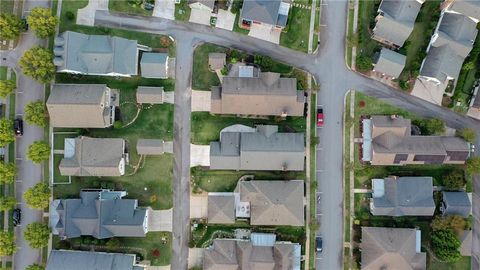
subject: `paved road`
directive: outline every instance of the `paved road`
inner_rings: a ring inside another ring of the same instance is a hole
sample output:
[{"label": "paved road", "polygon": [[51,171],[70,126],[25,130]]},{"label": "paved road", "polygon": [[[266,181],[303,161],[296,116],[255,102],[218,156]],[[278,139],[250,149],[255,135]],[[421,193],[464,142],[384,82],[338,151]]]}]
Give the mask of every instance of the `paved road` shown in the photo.
[{"label": "paved road", "polygon": [[[40,250],[36,249],[31,249],[23,237],[23,231],[26,225],[36,221],[42,221],[42,212],[38,210],[33,210],[26,206],[23,199],[23,194],[28,188],[41,181],[43,176],[41,166],[34,164],[26,159],[26,152],[29,145],[35,141],[43,139],[43,129],[24,123],[24,136],[16,139],[16,154],[18,171],[17,180],[15,185],[16,197],[19,202],[18,206],[22,211],[22,224],[15,229],[16,240],[18,249],[14,256],[14,269],[24,270],[29,265],[34,263],[41,262]],[[23,52],[31,47],[35,45],[46,45],[45,40],[39,40],[30,30],[22,36],[19,44],[14,50],[6,52],[1,52],[1,65],[5,65],[14,69],[17,75],[16,115],[19,116],[23,115],[24,106],[31,101],[44,99],[44,86],[23,75],[17,63]],[[49,7],[49,1],[30,0],[24,1],[24,13],[29,11],[34,7],[40,6]]]},{"label": "paved road", "polygon": [[[468,126],[480,131],[480,122],[453,112],[391,88],[347,69],[345,62],[345,35],[347,12],[347,0],[327,0],[322,7],[322,16],[321,43],[319,51],[316,55],[308,55],[243,35],[221,29],[158,18],[112,14],[102,11],[96,13],[95,25],[113,27],[159,34],[170,34],[186,44],[177,44],[182,49],[177,55],[188,52],[186,45],[202,41],[256,53],[268,55],[275,59],[306,70],[314,76],[321,87],[318,97],[318,104],[322,105],[326,116],[324,128],[317,130],[321,142],[317,148],[317,178],[321,194],[320,209],[321,215],[319,220],[321,227],[318,233],[324,237],[324,252],[316,260],[318,269],[342,269],[343,245],[343,225],[342,142],[338,140],[342,137],[342,120],[344,95],[350,89],[354,89],[408,110],[421,116],[442,118],[449,126],[456,128]],[[186,243],[186,233],[181,240],[174,244],[172,265],[179,265],[187,259],[180,243]],[[192,68],[183,62],[183,72],[190,74]],[[188,114],[188,108],[180,108],[176,108],[176,113]],[[183,115],[184,129],[190,124],[184,121],[188,117]],[[174,208],[174,228],[175,226],[175,212],[185,211]],[[187,233],[188,231],[182,228],[177,231]],[[175,124],[176,131],[182,129]],[[176,214],[180,218],[186,214]],[[183,185],[182,181],[174,184]],[[175,190],[183,190],[176,186]],[[182,153],[189,150],[183,149]]]}]

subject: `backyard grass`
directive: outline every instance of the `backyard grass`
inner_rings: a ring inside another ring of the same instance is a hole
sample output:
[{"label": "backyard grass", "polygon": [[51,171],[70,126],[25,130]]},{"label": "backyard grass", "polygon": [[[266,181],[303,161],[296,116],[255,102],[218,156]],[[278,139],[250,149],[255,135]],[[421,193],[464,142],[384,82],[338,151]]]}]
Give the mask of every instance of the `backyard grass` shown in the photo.
[{"label": "backyard grass", "polygon": [[210,87],[220,85],[219,77],[214,72],[209,69],[208,58],[209,53],[220,52],[224,52],[227,50],[225,48],[212,44],[207,43],[199,46],[195,49],[194,53],[192,79],[192,88],[195,90],[210,90]]},{"label": "backyard grass", "polygon": [[[301,51],[306,53],[308,51],[309,33],[310,29],[309,27],[310,23],[311,11],[310,9],[305,9],[293,6],[291,9],[287,25],[281,34],[280,39],[280,45],[296,50]],[[305,2],[301,4],[309,4]]]},{"label": "backyard grass", "polygon": [[[60,18],[60,26],[59,31],[62,32],[66,30],[69,30],[77,26],[76,23],[77,14],[77,10],[86,7],[88,4],[88,0],[62,0],[62,8]],[[118,2],[116,1],[108,1],[111,2]],[[73,13],[73,18],[72,16]]]},{"label": "backyard grass", "polygon": [[213,141],[219,140],[220,132],[222,129],[231,125],[238,124],[246,125],[252,127],[255,125],[261,124],[278,125],[280,132],[304,132],[306,127],[305,119],[302,117],[288,117],[283,121],[274,117],[271,117],[267,119],[262,119],[240,118],[229,115],[218,115],[214,116],[207,112],[194,112],[192,115],[192,143],[197,144],[206,145]]},{"label": "backyard grass", "polygon": [[191,9],[188,5],[188,0],[181,0],[179,4],[175,4],[175,20],[185,21],[189,21],[191,10]]},{"label": "backyard grass", "polygon": [[[132,4],[130,0],[113,0],[109,1],[109,11],[114,12],[125,13],[129,14],[147,16],[151,16],[153,12],[153,10],[145,10],[142,6],[141,1],[137,1],[141,3],[139,4]],[[149,2],[154,4],[154,1],[147,1],[145,2]]]}]

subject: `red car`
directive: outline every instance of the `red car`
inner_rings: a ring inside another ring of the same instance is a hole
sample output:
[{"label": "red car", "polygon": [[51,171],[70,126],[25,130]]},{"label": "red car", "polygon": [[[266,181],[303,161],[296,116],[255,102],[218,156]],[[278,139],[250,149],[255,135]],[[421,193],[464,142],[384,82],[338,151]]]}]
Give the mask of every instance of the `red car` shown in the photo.
[{"label": "red car", "polygon": [[324,124],[324,119],[323,108],[318,108],[317,111],[317,127],[322,127]]}]

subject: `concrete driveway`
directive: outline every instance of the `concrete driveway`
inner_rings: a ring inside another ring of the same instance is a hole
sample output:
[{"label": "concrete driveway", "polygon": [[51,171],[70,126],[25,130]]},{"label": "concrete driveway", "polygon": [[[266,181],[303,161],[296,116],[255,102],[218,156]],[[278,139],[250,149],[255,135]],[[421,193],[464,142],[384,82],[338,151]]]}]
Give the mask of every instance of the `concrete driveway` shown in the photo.
[{"label": "concrete driveway", "polygon": [[189,251],[188,264],[188,268],[190,269],[196,267],[201,268],[203,264],[203,255],[204,249],[202,248],[190,248]]},{"label": "concrete driveway", "polygon": [[175,6],[174,0],[155,0],[155,6],[153,11],[152,16],[157,17],[173,20],[174,20]]},{"label": "concrete driveway", "polygon": [[427,81],[422,79],[416,79],[414,87],[411,93],[411,95],[415,96],[430,102],[434,104],[441,105],[442,103],[443,96],[445,87],[445,85],[441,84],[438,85],[432,82]]},{"label": "concrete driveway", "polygon": [[195,219],[206,218],[208,213],[208,195],[206,194],[203,194],[199,195],[191,195],[190,200],[190,217],[191,219]]},{"label": "concrete driveway", "polygon": [[279,44],[280,40],[281,30],[274,27],[271,27],[253,23],[252,24],[248,35],[252,37],[271,42],[277,44]]},{"label": "concrete driveway", "polygon": [[212,14],[210,11],[206,10],[195,9],[191,9],[191,14],[189,20],[189,22],[194,23],[205,25],[210,25],[210,19]]},{"label": "concrete driveway", "polygon": [[190,163],[191,167],[200,166],[210,166],[210,160],[209,156],[210,150],[210,146],[208,145],[197,145],[191,144],[190,153]]},{"label": "concrete driveway", "polygon": [[77,14],[77,18],[76,23],[80,25],[94,26],[95,16],[95,12],[98,10],[108,10],[108,0],[90,0],[87,6],[81,9],[78,9]]},{"label": "concrete driveway", "polygon": [[217,28],[225,29],[231,31],[233,30],[236,14],[234,14],[227,10],[219,9],[218,10],[216,25]]},{"label": "concrete driveway", "polygon": [[150,208],[146,211],[148,211],[148,230],[153,232],[158,231],[163,231],[172,232],[172,213],[173,213],[172,209],[164,210],[154,210]]},{"label": "concrete driveway", "polygon": [[191,102],[192,109],[191,107],[192,112],[199,111],[205,111],[209,112],[211,109],[211,92],[209,91],[199,91],[193,90],[192,93],[192,104]]}]

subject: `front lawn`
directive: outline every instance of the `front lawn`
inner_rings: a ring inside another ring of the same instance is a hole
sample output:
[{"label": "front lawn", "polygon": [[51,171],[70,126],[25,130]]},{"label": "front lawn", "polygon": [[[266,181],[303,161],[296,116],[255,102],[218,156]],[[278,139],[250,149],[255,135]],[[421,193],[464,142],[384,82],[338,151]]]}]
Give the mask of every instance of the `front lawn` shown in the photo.
[{"label": "front lawn", "polygon": [[179,4],[175,4],[175,20],[185,21],[189,21],[191,10],[191,9],[188,4],[188,0],[181,0]]},{"label": "front lawn", "polygon": [[273,117],[266,119],[239,118],[232,115],[218,115],[214,116],[207,112],[194,112],[192,115],[192,126],[191,130],[192,134],[192,143],[195,144],[207,145],[212,141],[218,141],[220,133],[222,129],[231,125],[238,124],[246,125],[252,127],[255,125],[261,124],[278,125],[280,132],[305,132],[306,124],[304,117],[287,117],[287,119],[282,121],[281,119]]},{"label": "front lawn", "polygon": [[[153,12],[153,10],[145,10],[143,7],[142,0],[134,0],[136,1],[128,0],[110,0],[109,3],[109,11],[129,14],[147,16],[151,16]],[[149,3],[154,5],[155,1],[144,1]]]},{"label": "front lawn", "polygon": [[[311,10],[297,7],[293,6],[291,9],[288,20],[287,25],[281,34],[280,39],[280,45],[296,50],[304,52],[308,52],[308,45],[309,39]],[[301,0],[301,4],[310,6],[306,1],[302,2]]]},{"label": "front lawn", "polygon": [[[66,30],[76,27],[77,11],[82,8],[86,7],[88,4],[88,0],[62,0],[62,6],[60,18],[60,27],[59,29],[60,33]],[[112,2],[117,2],[115,1],[109,1]]]},{"label": "front lawn", "polygon": [[362,57],[372,59],[375,53],[381,49],[379,43],[372,39],[371,36],[372,34],[371,29],[373,29],[375,22],[375,18],[377,14],[378,7],[381,1],[379,0],[360,0],[358,6],[358,17],[357,32],[358,36],[357,45],[357,58]]}]

